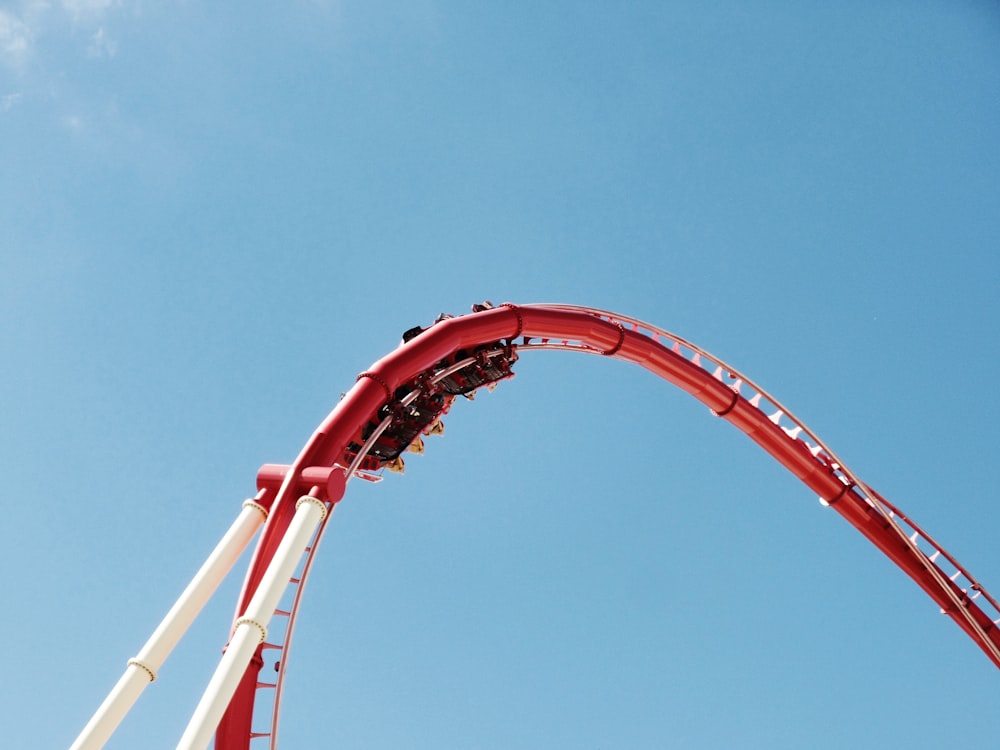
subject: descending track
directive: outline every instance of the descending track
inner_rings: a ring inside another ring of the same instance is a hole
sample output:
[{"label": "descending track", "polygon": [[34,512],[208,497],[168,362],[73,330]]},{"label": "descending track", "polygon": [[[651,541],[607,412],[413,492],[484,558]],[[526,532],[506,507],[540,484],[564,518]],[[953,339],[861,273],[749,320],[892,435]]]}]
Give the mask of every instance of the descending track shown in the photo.
[{"label": "descending track", "polygon": [[[261,629],[262,639],[216,731],[215,750],[245,750],[252,747],[275,747],[284,667],[306,578],[333,507],[342,495],[344,476],[377,479],[378,469],[398,467],[398,452],[420,445],[420,434],[433,431],[455,397],[506,378],[519,355],[529,351],[562,350],[616,358],[636,363],[703,402],[715,415],[735,425],[842,516],[918,584],[1000,668],[1000,605],[930,536],[851,472],[820,439],[769,394],[730,366],[682,338],[632,318],[593,309],[563,305],[506,305],[440,321],[426,330],[409,330],[404,344],[372,365],[315,431],[291,467],[265,465],[258,474],[258,504],[270,511],[237,604],[237,619],[243,616],[294,517],[297,499],[306,492],[327,508],[292,576],[287,602],[274,611],[279,625]],[[261,676],[265,653],[274,655],[276,674],[271,682]]]}]

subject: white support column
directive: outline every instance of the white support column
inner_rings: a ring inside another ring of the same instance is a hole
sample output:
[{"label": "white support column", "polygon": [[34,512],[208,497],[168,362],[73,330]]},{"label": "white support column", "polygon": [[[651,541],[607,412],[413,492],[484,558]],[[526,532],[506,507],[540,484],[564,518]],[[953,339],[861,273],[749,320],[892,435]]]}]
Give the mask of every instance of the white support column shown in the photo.
[{"label": "white support column", "polygon": [[232,638],[191,719],[177,746],[177,750],[203,750],[207,747],[241,680],[258,645],[265,640],[269,622],[313,534],[326,515],[327,509],[322,501],[307,495],[298,500],[295,513],[245,612],[235,623]]},{"label": "white support column", "polygon": [[267,510],[253,500],[246,500],[237,518],[136,657],[129,660],[125,672],[73,744],[69,750],[98,750],[102,748],[148,684],[154,681],[158,670],[245,549],[267,516]]}]

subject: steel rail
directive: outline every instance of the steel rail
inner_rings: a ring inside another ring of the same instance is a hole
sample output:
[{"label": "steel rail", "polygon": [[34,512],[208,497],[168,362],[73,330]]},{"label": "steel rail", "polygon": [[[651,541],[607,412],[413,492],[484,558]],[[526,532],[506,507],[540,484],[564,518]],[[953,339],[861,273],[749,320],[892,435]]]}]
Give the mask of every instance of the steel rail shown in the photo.
[{"label": "steel rail", "polygon": [[[756,393],[749,401],[766,413],[759,403],[762,397],[778,410],[768,418],[784,430],[790,440],[801,439],[803,433],[814,442],[809,447],[814,456],[828,464],[848,487],[855,486],[868,504],[883,516],[888,525],[896,534],[901,542],[911,550],[950,601],[953,608],[979,636],[980,644],[1000,667],[1000,646],[990,638],[988,631],[1000,623],[1000,607],[997,602],[967,570],[925,532],[867,485],[811,430],[785,406],[759,385],[730,365],[694,344],[670,332],[634,318],[580,306],[551,304],[536,306],[541,308],[570,310],[590,314],[614,323],[626,324],[639,334],[645,328],[655,341],[662,337],[674,342],[675,346],[688,348],[694,355],[690,359],[722,382],[724,373],[735,382],[730,386],[740,395],[740,384],[745,385]],[[975,618],[967,606],[981,596],[988,602],[994,612],[986,614],[992,624],[988,627]],[[934,561],[939,557],[943,557],[957,569],[950,577]],[[933,548],[931,556],[920,549],[917,539],[922,539]],[[969,584],[964,587],[953,585],[960,576]],[[793,428],[784,427],[781,422],[782,417],[792,422]],[[907,533],[898,523],[897,518],[909,526],[911,533]],[[557,348],[580,350],[568,343]],[[705,359],[715,367],[705,368]],[[590,347],[586,347],[589,353],[598,353]],[[971,597],[967,594],[970,589],[975,592]]]},{"label": "steel rail", "polygon": [[[302,570],[297,578],[295,594],[288,612],[283,638],[277,643],[266,643],[267,648],[281,651],[275,682],[271,684],[257,683],[257,690],[274,689],[274,696],[269,731],[251,732],[251,739],[268,737],[270,750],[277,748],[281,701],[289,652],[305,586],[326,527],[333,513],[328,513],[317,529],[307,550]],[[346,481],[362,475],[360,467],[365,457],[393,420],[391,413],[378,423],[346,470]],[[437,372],[428,382],[435,384],[476,361],[476,357],[467,357]],[[422,389],[418,386],[398,401],[403,407],[411,404],[419,395]],[[503,348],[486,351],[487,358],[503,353]]]},{"label": "steel rail", "polygon": [[[422,375],[447,376],[433,364],[469,346],[506,340],[508,349],[520,351],[558,349],[607,356],[635,363],[686,391],[742,431],[840,513],[936,601],[1000,668],[1000,640],[996,640],[1000,608],[982,586],[928,535],[860,480],[823,442],[772,395],[733,368],[686,339],[631,317],[585,307],[553,304],[512,305],[444,320],[378,361],[364,374],[311,436],[282,483],[272,516],[252,562],[240,601],[251,595],[262,567],[282,534],[282,496],[291,495],[297,478],[309,466],[329,466],[340,458],[351,435],[403,385]],[[387,417],[358,453],[346,475],[354,476],[367,452],[392,418]],[[229,706],[252,722],[254,690]],[[217,741],[218,750],[248,747],[248,737],[239,745],[229,729],[226,742]],[[271,737],[275,748],[280,691],[276,688]],[[289,620],[289,628],[293,625],[305,578],[301,578]],[[958,570],[950,577],[934,561],[942,557]],[[303,573],[309,570],[317,545],[312,543]],[[450,374],[475,359],[469,358],[448,368]],[[994,612],[988,616],[975,600],[985,601]],[[932,548],[931,555],[921,549],[919,541]],[[290,631],[286,630],[284,650],[290,644]],[[753,392],[749,399],[742,395],[743,387]],[[968,584],[964,589],[954,582],[960,578]],[[279,686],[287,654],[283,652]],[[406,397],[415,399],[419,386]]]}]

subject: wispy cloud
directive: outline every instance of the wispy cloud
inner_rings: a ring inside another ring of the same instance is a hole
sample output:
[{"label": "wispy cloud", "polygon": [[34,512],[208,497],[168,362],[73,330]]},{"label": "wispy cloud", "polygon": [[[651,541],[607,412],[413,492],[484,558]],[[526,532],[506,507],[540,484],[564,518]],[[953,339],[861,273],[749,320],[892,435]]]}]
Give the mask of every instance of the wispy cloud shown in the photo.
[{"label": "wispy cloud", "polygon": [[121,5],[117,0],[62,0],[62,8],[69,13],[74,20],[99,17],[109,9]]},{"label": "wispy cloud", "polygon": [[78,132],[84,128],[84,120],[79,114],[71,114],[62,118],[62,125],[71,131]]},{"label": "wispy cloud", "polygon": [[0,97],[0,111],[5,112],[9,111],[19,104],[24,95],[20,92],[15,92],[13,93],[6,94]]},{"label": "wispy cloud", "polygon": [[104,27],[100,27],[91,37],[87,50],[87,56],[91,58],[106,58],[114,57],[117,51],[117,43],[106,34]]},{"label": "wispy cloud", "polygon": [[55,3],[48,0],[22,0],[18,2],[7,3],[8,7],[0,8],[0,66],[19,73],[25,73],[36,59],[44,57],[43,42],[46,35],[58,35],[59,28],[71,23],[75,31],[89,33],[88,42],[84,52],[89,58],[109,58],[114,56],[117,50],[117,42],[108,34],[106,20],[112,10],[122,7],[122,0],[59,0]]},{"label": "wispy cloud", "polygon": [[30,56],[34,42],[35,35],[28,23],[19,16],[8,10],[0,9],[0,59],[5,65],[18,69],[22,69]]},{"label": "wispy cloud", "polygon": [[76,71],[84,60],[107,61],[118,54],[118,42],[111,32],[118,15],[127,0],[0,0],[0,115],[9,115],[16,110],[26,109],[29,102],[44,103],[43,109],[31,112],[49,112],[65,130],[79,135],[97,130],[95,123],[109,117],[93,114],[103,112],[100,98],[81,97],[73,84],[84,74]]}]

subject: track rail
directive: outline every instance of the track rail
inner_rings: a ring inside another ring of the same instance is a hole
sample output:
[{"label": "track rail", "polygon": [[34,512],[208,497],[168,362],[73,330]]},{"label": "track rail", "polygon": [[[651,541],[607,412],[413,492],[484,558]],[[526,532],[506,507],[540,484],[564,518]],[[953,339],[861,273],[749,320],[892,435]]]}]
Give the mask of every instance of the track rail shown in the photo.
[{"label": "track rail", "polygon": [[[290,520],[299,485],[308,484],[305,473],[312,468],[338,466],[352,437],[386,404],[412,402],[420,392],[472,360],[463,360],[443,370],[439,362],[461,350],[496,344],[517,352],[562,350],[616,358],[638,364],[704,403],[714,414],[739,428],[857,529],[920,586],[1000,668],[1000,606],[981,584],[928,534],[849,470],[831,449],[774,397],[734,368],[683,338],[634,318],[585,307],[551,304],[500,307],[442,321],[373,364],[316,430],[284,478],[249,569],[237,607],[238,617],[252,596]],[[277,613],[288,617],[284,634],[260,647],[217,730],[216,750],[246,750],[254,739],[267,739],[270,748],[276,748],[281,693],[290,642],[305,583],[327,521],[323,522],[308,548],[295,583],[291,605]],[[347,470],[347,475],[374,478],[360,469],[366,453],[392,421],[391,415],[380,420]],[[280,650],[276,682],[266,683],[259,680],[265,648]],[[272,695],[269,729],[253,732],[254,714],[261,716],[265,701],[258,701],[258,692]]]}]

